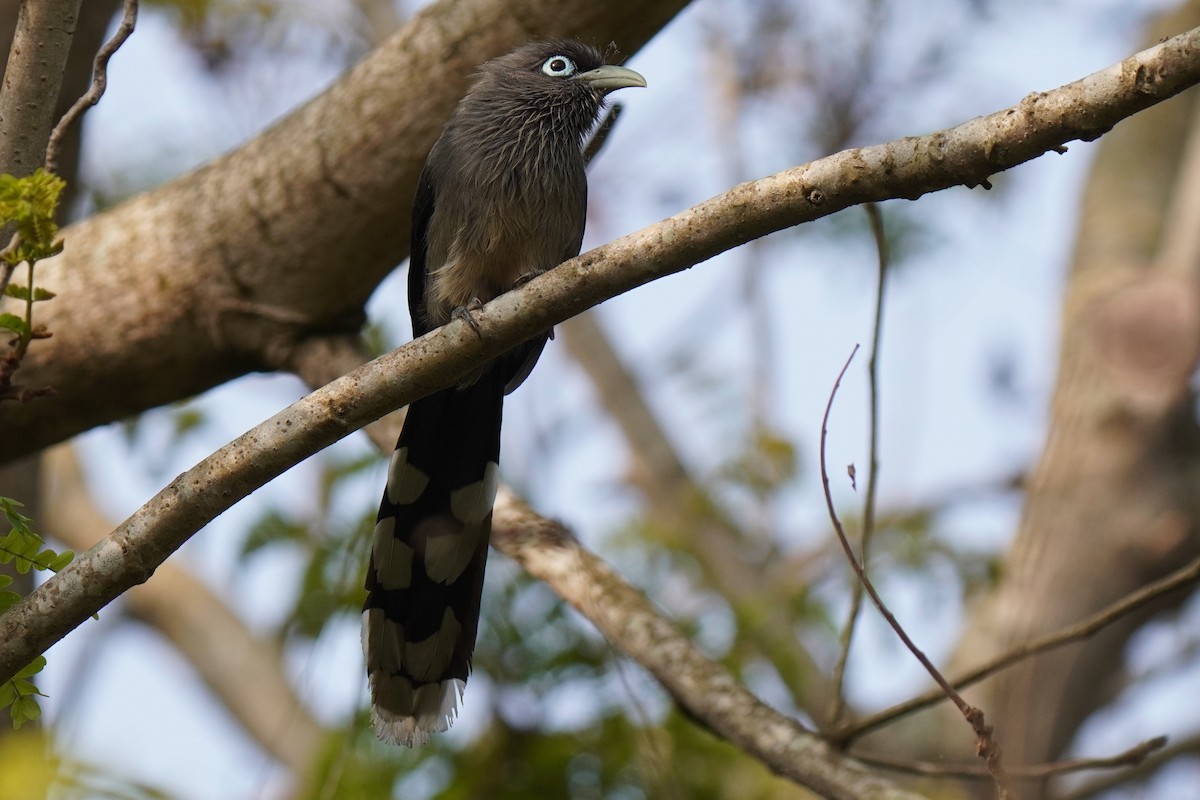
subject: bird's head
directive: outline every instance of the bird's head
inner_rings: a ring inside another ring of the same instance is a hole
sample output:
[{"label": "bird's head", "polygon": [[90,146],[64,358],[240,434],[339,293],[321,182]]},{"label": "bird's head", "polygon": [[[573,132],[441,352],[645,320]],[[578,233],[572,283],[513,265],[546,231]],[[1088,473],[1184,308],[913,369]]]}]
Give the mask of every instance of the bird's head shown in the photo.
[{"label": "bird's head", "polygon": [[605,63],[605,56],[597,49],[571,39],[527,44],[482,66],[477,80],[460,107],[460,114],[491,126],[507,119],[506,128],[515,122],[519,128],[528,123],[535,129],[554,127],[574,140],[583,135],[595,120],[608,94],[622,88],[647,86],[645,80],[639,73],[624,67]]}]

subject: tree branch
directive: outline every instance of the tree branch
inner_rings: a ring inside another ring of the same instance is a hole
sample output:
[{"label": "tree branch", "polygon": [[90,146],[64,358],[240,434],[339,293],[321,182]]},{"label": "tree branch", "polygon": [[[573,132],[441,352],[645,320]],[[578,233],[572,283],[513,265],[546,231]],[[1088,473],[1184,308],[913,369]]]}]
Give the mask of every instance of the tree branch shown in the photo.
[{"label": "tree branch", "polygon": [[162,561],[207,522],[288,468],[394,408],[449,385],[476,366],[557,323],[615,295],[703,261],[717,253],[777,229],[824,216],[859,202],[914,196],[960,183],[978,183],[995,171],[1017,165],[1074,138],[1093,138],[1121,119],[1200,80],[1200,29],[1195,29],[1058,90],[1030,96],[1018,106],[932,135],[848,151],[736,188],[659,223],[577,257],[492,302],[475,314],[480,336],[460,319],[380,358],[316,391],[234,440],[173,481],[106,538],[0,618],[0,680],[5,680],[123,591],[147,579]]},{"label": "tree branch", "polygon": [[[256,637],[222,600],[188,571],[169,561],[158,569],[152,579],[131,589],[126,595],[128,613],[150,625],[177,650],[251,738],[299,777],[308,774],[327,735],[292,687],[278,644]],[[48,535],[78,551],[94,545],[112,526],[91,501],[72,447],[68,443],[47,450],[42,465],[43,494],[54,501],[44,503],[45,514],[39,519]]]},{"label": "tree branch", "polygon": [[[22,177],[31,174],[42,163],[81,5],[81,0],[24,0],[21,4],[0,91],[0,172]],[[0,264],[0,299],[7,285],[17,264]],[[2,234],[6,241],[14,230],[8,227]],[[5,240],[0,246],[8,246]]]},{"label": "tree branch", "polygon": [[20,177],[31,173],[41,164],[54,119],[55,108],[82,0],[23,0],[0,91],[0,170]]},{"label": "tree branch", "polygon": [[[1166,736],[1159,736],[1142,742],[1120,753],[1105,757],[1078,758],[1030,766],[1010,768],[1009,772],[1013,777],[1032,778],[1044,778],[1090,770],[1111,769],[1141,765],[1157,752],[1161,752],[1168,740]],[[958,765],[916,761],[907,761],[866,754],[855,754],[864,763],[890,770],[916,775],[932,777],[975,779],[991,779],[987,768],[976,765]],[[1128,773],[1119,773],[1117,778]]]},{"label": "tree branch", "polygon": [[794,721],[769,707],[738,683],[727,670],[703,654],[638,591],[627,584],[601,560],[581,546],[565,529],[534,514],[506,491],[497,498],[492,542],[534,577],[546,583],[594,624],[608,639],[650,671],[690,717],[758,759],[776,773],[829,798],[914,798],[864,769]]},{"label": "tree branch", "polygon": [[[698,650],[645,597],[586,549],[562,526],[538,516],[502,486],[494,511],[492,544],[580,611],[608,640],[651,673],[693,719],[718,736],[728,740],[781,775],[834,797],[905,797],[863,772],[852,760],[821,742],[814,734],[759,701],[724,669]],[[332,376],[357,368],[364,360],[352,343],[344,339],[331,339],[308,347],[296,370],[308,383],[320,385]],[[398,421],[392,425],[372,423],[370,437],[382,453],[390,452],[399,429]],[[781,735],[789,742],[784,748],[777,747]]]}]

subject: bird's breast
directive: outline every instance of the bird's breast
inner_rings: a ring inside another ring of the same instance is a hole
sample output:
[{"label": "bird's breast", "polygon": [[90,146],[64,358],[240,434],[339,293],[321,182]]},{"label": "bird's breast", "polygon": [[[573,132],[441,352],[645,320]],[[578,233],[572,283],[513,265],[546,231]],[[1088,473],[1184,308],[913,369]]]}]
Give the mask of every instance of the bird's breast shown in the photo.
[{"label": "bird's breast", "polygon": [[426,306],[432,323],[443,324],[456,308],[488,301],[512,288],[518,281],[547,270],[578,253],[586,215],[586,180],[577,148],[571,155],[552,158],[545,152],[520,158],[510,152],[494,152],[457,174],[453,185],[438,188],[436,203],[428,230]]}]

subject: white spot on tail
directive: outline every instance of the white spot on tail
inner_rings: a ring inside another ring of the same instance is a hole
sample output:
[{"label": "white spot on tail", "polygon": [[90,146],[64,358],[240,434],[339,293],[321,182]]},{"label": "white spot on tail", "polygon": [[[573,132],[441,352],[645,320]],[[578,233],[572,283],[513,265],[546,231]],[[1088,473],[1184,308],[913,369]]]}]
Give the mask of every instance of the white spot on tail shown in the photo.
[{"label": "white spot on tail", "polygon": [[422,471],[408,464],[408,447],[403,447],[394,451],[390,460],[386,488],[386,493],[390,502],[397,505],[411,504],[419,498],[429,483],[429,476]]},{"label": "white spot on tail", "polygon": [[396,538],[395,533],[396,519],[389,516],[378,521],[374,530],[372,548],[372,564],[376,579],[385,590],[395,590],[409,588],[411,579],[414,551],[412,547]]},{"label": "white spot on tail", "polygon": [[480,523],[491,513],[498,486],[498,466],[496,462],[488,462],[480,481],[451,492],[450,498],[451,512],[455,518],[467,524]]}]

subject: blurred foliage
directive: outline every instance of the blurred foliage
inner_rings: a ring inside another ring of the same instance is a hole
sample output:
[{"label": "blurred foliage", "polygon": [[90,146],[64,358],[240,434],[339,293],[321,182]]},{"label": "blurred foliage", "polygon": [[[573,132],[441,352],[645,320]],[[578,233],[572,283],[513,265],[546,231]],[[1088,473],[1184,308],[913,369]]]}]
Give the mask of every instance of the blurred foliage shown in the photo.
[{"label": "blurred foliage", "polygon": [[[10,532],[0,540],[0,564],[12,563],[19,574],[27,574],[30,570],[58,572],[73,560],[74,554],[68,550],[60,553],[44,547],[44,539],[32,529],[32,520],[20,513],[21,503],[9,497],[0,497],[0,510],[10,526]],[[0,685],[0,710],[8,707],[14,728],[20,728],[23,724],[40,719],[41,709],[36,697],[45,695],[38,690],[32,680],[46,665],[46,658],[40,655],[11,679]],[[10,588],[14,582],[12,576],[0,575],[0,614],[20,602],[20,596]]]},{"label": "blurred foliage", "polygon": [[5,736],[4,746],[0,748],[0,800],[23,800],[46,797],[54,780],[57,769],[57,759],[51,755],[50,745],[44,733],[35,729]]}]

